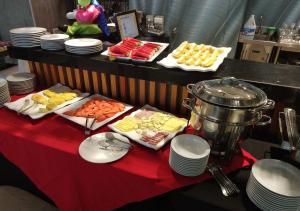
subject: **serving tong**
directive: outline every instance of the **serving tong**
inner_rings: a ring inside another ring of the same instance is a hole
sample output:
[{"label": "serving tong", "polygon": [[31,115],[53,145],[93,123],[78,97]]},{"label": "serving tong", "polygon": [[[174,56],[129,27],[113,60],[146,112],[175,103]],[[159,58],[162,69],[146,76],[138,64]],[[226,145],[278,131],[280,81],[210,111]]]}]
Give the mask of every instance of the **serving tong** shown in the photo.
[{"label": "serving tong", "polygon": [[[97,119],[93,116],[88,116],[86,117],[85,126],[85,135],[90,135],[91,133],[91,131],[96,120]],[[92,119],[92,122],[91,123],[89,127],[88,125],[89,119]]]},{"label": "serving tong", "polygon": [[214,178],[216,180],[220,187],[223,195],[226,196],[231,196],[231,195],[240,193],[240,189],[237,186],[237,185],[232,182],[227,176],[224,172],[221,166],[217,165],[213,163],[209,163],[207,166],[208,171],[209,171]]},{"label": "serving tong", "polygon": [[[291,150],[300,149],[300,137],[299,132],[297,127],[296,118],[296,113],[294,109],[288,108],[284,108],[284,112],[280,112],[279,115],[279,127],[282,141],[285,142],[284,137],[284,127],[286,130],[287,136],[289,145],[290,145]],[[283,115],[284,117],[285,126],[283,123]]]},{"label": "serving tong", "polygon": [[[288,108],[284,108],[284,111],[279,113],[279,126],[282,142],[282,148],[284,148],[292,152],[292,158],[298,162],[300,162],[300,157],[299,159],[300,153],[300,136],[297,125],[296,120],[296,112],[294,109]],[[288,137],[288,142],[284,140],[284,127],[286,129],[287,139]],[[284,120],[285,124],[283,124],[283,117],[284,115]]]}]

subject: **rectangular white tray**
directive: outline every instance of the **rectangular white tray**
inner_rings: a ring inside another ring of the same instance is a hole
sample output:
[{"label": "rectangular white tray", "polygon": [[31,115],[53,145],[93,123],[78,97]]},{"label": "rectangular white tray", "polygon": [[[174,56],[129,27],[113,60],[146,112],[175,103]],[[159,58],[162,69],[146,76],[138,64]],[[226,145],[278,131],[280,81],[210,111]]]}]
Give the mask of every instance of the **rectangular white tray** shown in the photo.
[{"label": "rectangular white tray", "polygon": [[[177,131],[169,134],[165,139],[161,141],[156,145],[152,145],[142,140],[139,139],[141,138],[140,134],[139,134],[134,131],[127,132],[123,132],[117,129],[114,125],[116,125],[120,120],[112,124],[109,124],[108,127],[112,129],[114,131],[125,136],[126,136],[132,140],[133,140],[140,144],[152,149],[157,150],[158,150],[164,146],[169,141],[178,133],[183,131],[185,127],[186,126],[183,126]],[[164,113],[167,113],[149,105],[146,105],[136,111],[131,113],[129,116],[133,117],[134,115],[144,109],[149,109],[155,111],[160,111]]]},{"label": "rectangular white tray", "polygon": [[[151,62],[161,53],[169,46],[169,43],[152,42],[149,43],[153,43],[161,45],[161,48],[156,52],[155,53],[149,60],[138,60],[132,59],[129,57],[116,57],[117,59],[122,60],[130,60],[138,62]],[[107,50],[103,52],[102,51],[101,55],[108,56],[108,50]],[[144,41],[140,41],[143,43],[148,43],[150,42]],[[121,42],[117,44],[115,45],[117,45],[121,43]]]},{"label": "rectangular white tray", "polygon": [[[39,112],[40,107],[41,108],[45,108],[45,105],[38,104],[27,110],[21,113],[29,116],[33,119],[37,119],[41,118],[46,115],[52,113],[57,110],[65,106],[73,103],[80,100],[89,95],[89,93],[81,93],[81,96],[75,98],[69,101],[67,101],[59,105],[54,109],[50,111],[43,113]],[[26,99],[27,99],[31,100],[28,106],[34,104],[34,103],[31,99],[31,98],[33,94],[30,94],[13,102],[5,103],[4,105],[8,108],[12,110],[17,111],[22,107]],[[56,92],[70,91],[73,90],[68,87],[58,83],[58,84],[55,85],[49,88],[48,89],[48,90],[52,90]],[[35,94],[39,94],[44,96],[47,98],[43,93],[44,90],[37,93]]]},{"label": "rectangular white tray", "polygon": [[[96,94],[74,103],[56,111],[54,112],[57,114],[62,117],[78,124],[84,127],[85,127],[86,118],[82,117],[69,116],[64,114],[64,112],[76,109],[82,106],[83,104],[92,99],[95,97],[97,97],[108,100],[109,98],[106,97],[98,94]],[[115,114],[115,115],[100,122],[98,122],[96,121],[91,129],[91,130],[95,130],[106,124],[114,119],[128,111],[133,108],[133,106],[120,102],[120,103],[124,104],[125,108],[122,112],[119,112]],[[92,124],[92,120],[90,119],[88,122],[88,127]]]},{"label": "rectangular white tray", "polygon": [[189,66],[185,64],[178,64],[176,60],[172,55],[172,53],[171,53],[165,58],[157,62],[159,64],[167,68],[179,68],[185,71],[189,71],[208,72],[215,72],[222,63],[226,57],[227,57],[231,50],[231,48],[229,47],[221,47],[224,51],[223,53],[219,55],[217,59],[213,65],[209,67],[193,66]]}]

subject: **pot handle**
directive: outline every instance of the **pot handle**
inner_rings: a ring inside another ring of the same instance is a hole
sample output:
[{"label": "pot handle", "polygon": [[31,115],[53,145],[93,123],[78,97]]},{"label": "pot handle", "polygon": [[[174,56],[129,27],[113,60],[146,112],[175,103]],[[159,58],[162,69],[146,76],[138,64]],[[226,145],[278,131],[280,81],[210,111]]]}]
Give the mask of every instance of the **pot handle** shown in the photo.
[{"label": "pot handle", "polygon": [[275,101],[270,99],[268,99],[266,104],[261,107],[262,110],[266,110],[273,109],[275,105]]},{"label": "pot handle", "polygon": [[184,98],[182,104],[184,107],[192,111],[195,104],[195,99],[188,98]]},{"label": "pot handle", "polygon": [[259,121],[255,124],[258,126],[263,126],[271,124],[271,119],[272,121],[271,117],[270,117],[266,115],[262,115],[262,119],[265,119],[265,121]]},{"label": "pot handle", "polygon": [[192,88],[196,85],[194,84],[188,84],[187,87],[188,92],[191,94],[192,94]]},{"label": "pot handle", "polygon": [[220,80],[220,84],[224,84],[225,81],[232,81],[230,82],[234,83],[238,84],[237,79],[234,77],[224,77]]}]

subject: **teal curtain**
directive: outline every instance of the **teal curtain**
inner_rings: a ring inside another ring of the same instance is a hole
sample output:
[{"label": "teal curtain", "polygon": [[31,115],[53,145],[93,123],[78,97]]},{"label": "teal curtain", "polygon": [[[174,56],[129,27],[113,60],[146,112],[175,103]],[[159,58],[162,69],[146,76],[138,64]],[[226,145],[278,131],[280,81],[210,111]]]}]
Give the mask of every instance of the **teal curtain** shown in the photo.
[{"label": "teal curtain", "polygon": [[165,19],[166,34],[170,36],[173,29],[176,28],[176,33],[174,37],[171,41],[171,46],[175,47],[180,43],[185,40],[192,42],[209,44],[217,46],[231,46],[233,49],[230,56],[233,57],[234,55],[240,29],[251,14],[255,14],[256,16],[257,24],[260,16],[264,16],[264,25],[273,26],[280,26],[284,23],[297,23],[300,18],[300,0],[184,0],[129,0],[129,9],[144,10],[145,14],[164,15]]}]

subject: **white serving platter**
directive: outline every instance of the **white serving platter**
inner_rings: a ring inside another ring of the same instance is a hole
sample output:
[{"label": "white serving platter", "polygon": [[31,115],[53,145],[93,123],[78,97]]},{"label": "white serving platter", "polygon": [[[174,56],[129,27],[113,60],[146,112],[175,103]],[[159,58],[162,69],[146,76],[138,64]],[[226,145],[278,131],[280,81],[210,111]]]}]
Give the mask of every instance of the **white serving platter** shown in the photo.
[{"label": "white serving platter", "polygon": [[[70,110],[74,110],[80,107],[85,103],[90,100],[96,97],[97,97],[108,100],[113,100],[109,98],[98,94],[96,94],[76,102],[67,106],[56,111],[54,112],[57,114],[62,117],[78,124],[84,127],[85,127],[86,118],[82,117],[77,117],[66,115],[63,113]],[[125,107],[125,109],[121,112],[116,113],[115,115],[100,122],[95,122],[92,127],[91,130],[95,130],[106,124],[111,121],[128,111],[134,107],[125,103],[119,102],[122,103]],[[88,126],[90,126],[92,122],[92,120],[89,120],[88,122]]]},{"label": "white serving platter", "polygon": [[[168,142],[178,133],[183,131],[186,126],[182,126],[178,131],[171,133],[169,133],[169,135],[157,144],[155,145],[150,144],[142,140],[141,139],[141,135],[136,132],[135,130],[127,132],[123,132],[117,129],[115,126],[120,120],[112,124],[109,124],[108,127],[112,129],[114,131],[125,136],[126,136],[132,140],[142,145],[155,150],[159,150],[161,148]],[[162,111],[156,108],[146,104],[145,106],[134,112],[133,112],[128,116],[133,117],[137,114],[137,113],[144,109],[148,109],[154,111],[161,111],[159,112],[170,114],[170,113]]]},{"label": "white serving platter", "polygon": [[[57,107],[50,111],[46,112],[39,112],[40,107],[41,108],[45,108],[45,105],[37,104],[29,109],[21,113],[29,116],[33,119],[38,119],[43,117],[48,114],[52,113],[57,110],[64,107],[65,106],[71,104],[80,100],[89,95],[89,93],[81,93],[81,96],[79,96],[69,101],[67,101],[57,106]],[[12,110],[17,111],[23,106],[26,99],[29,99],[30,101],[29,105],[33,105],[34,103],[31,99],[31,98],[33,94],[30,94],[13,102],[3,104],[7,107]],[[47,89],[57,92],[72,91],[70,88],[61,84],[57,84]],[[43,93],[44,90],[37,93],[35,94],[39,94],[44,96],[47,98]]]},{"label": "white serving platter", "polygon": [[215,72],[222,63],[226,57],[227,57],[231,50],[231,48],[229,47],[222,47],[218,49],[223,49],[224,51],[223,53],[219,55],[217,59],[212,66],[208,67],[194,66],[189,66],[185,64],[178,64],[176,59],[172,56],[172,53],[171,53],[165,58],[157,62],[159,64],[167,68],[179,68],[185,71],[189,71],[208,72]]},{"label": "white serving platter", "polygon": [[[153,43],[161,45],[160,49],[156,52],[155,53],[150,59],[146,60],[138,60],[132,59],[129,57],[116,57],[116,59],[123,60],[130,60],[138,62],[150,62],[154,61],[154,59],[164,51],[169,45],[169,43],[152,42],[142,41],[141,41],[143,44],[148,43]],[[100,54],[104,56],[109,56],[108,53],[108,49],[106,50],[105,51]],[[117,44],[115,45],[121,44],[122,42],[122,41]]]}]

